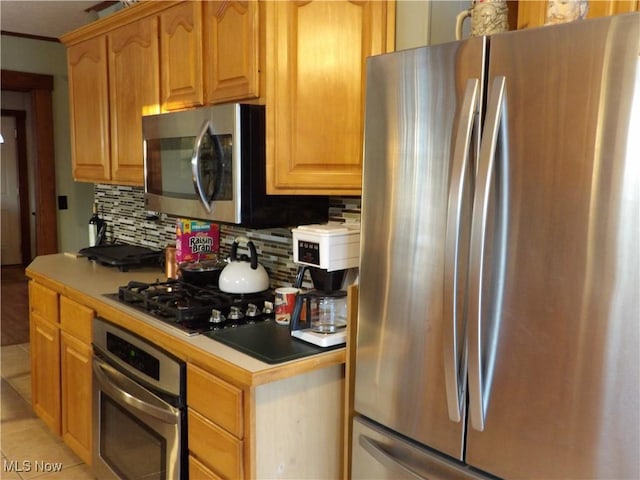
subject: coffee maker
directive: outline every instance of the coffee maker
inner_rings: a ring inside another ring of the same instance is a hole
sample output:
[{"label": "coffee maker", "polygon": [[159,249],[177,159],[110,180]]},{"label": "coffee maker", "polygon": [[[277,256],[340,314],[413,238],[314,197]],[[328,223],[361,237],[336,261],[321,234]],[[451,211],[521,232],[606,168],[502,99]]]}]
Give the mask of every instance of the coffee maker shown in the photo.
[{"label": "coffee maker", "polygon": [[292,230],[294,261],[299,267],[294,287],[301,288],[305,272],[309,271],[314,290],[298,294],[290,325],[292,336],[313,344],[323,347],[340,345],[346,343],[347,306],[346,287],[358,280],[360,224],[329,223],[300,226]]}]

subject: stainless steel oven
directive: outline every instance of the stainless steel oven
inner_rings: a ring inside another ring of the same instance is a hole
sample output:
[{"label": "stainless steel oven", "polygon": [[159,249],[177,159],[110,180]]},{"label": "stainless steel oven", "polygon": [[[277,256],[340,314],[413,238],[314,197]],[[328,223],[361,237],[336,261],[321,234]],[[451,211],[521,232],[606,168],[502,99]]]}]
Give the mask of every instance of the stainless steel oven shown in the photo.
[{"label": "stainless steel oven", "polygon": [[186,370],[185,363],[144,339],[100,318],[95,318],[93,326],[94,335],[93,386],[93,411],[94,433],[93,462],[94,473],[98,479],[153,480],[187,479],[186,412]]}]

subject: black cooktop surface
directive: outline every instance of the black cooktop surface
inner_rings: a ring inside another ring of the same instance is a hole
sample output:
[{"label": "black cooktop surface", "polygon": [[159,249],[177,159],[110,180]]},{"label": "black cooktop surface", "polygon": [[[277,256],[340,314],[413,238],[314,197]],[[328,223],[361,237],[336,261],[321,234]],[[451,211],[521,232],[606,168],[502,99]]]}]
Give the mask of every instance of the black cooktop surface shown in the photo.
[{"label": "black cooktop surface", "polygon": [[343,347],[345,345],[339,345],[332,347],[320,347],[295,338],[290,335],[289,325],[279,325],[273,320],[268,320],[263,322],[250,325],[239,326],[234,328],[203,333],[207,336],[266,363],[273,364],[289,361]]},{"label": "black cooktop surface", "polygon": [[221,292],[216,286],[199,286],[176,280],[151,283],[132,281],[118,288],[118,293],[105,294],[105,296],[143,312],[173,327],[186,335],[196,335],[206,331],[230,328],[264,321],[271,317],[274,297],[271,290],[261,292],[244,294],[233,294]]},{"label": "black cooktop surface", "polygon": [[140,246],[124,244],[110,244],[84,248],[77,253],[85,256],[90,260],[94,260],[103,265],[118,267],[121,271],[126,271],[130,268],[148,265],[157,265],[160,267],[164,258],[164,251],[153,250],[149,248]]}]

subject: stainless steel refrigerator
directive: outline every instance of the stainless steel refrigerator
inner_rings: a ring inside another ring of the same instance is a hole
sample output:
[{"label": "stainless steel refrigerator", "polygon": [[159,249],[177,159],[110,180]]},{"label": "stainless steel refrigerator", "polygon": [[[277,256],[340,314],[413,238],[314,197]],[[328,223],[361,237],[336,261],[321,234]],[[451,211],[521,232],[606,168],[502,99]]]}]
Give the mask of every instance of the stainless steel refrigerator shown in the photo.
[{"label": "stainless steel refrigerator", "polygon": [[352,476],[361,479],[502,477],[524,479],[639,479],[640,470],[640,13],[507,33],[372,57],[367,62],[359,311],[356,353]]}]

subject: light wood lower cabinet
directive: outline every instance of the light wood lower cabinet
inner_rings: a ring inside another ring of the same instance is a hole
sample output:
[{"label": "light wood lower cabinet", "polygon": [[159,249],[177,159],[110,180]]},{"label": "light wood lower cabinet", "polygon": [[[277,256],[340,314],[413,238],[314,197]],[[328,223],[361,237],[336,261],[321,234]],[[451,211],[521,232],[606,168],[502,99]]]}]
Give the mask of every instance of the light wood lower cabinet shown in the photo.
[{"label": "light wood lower cabinet", "polygon": [[61,333],[61,368],[62,390],[62,435],[63,439],[85,463],[90,465],[92,461],[92,348],[66,332]]},{"label": "light wood lower cabinet", "polygon": [[188,425],[189,445],[190,453],[213,471],[223,478],[234,479],[245,478],[243,471],[243,442],[192,409],[188,410]]},{"label": "light wood lower cabinet", "polygon": [[94,314],[93,310],[32,281],[29,286],[30,294],[32,402],[34,411],[56,434],[61,435],[66,444],[87,464],[91,465],[92,435],[92,321]]},{"label": "light wood lower cabinet", "polygon": [[60,337],[58,303],[58,293],[32,281],[29,284],[30,321],[32,404],[33,410],[48,426],[56,434],[60,435]]},{"label": "light wood lower cabinet", "polygon": [[[190,363],[187,368],[188,435],[189,449],[192,455],[215,474],[219,475],[223,478],[244,478],[243,465],[243,391],[212,374]],[[191,479],[198,478],[191,472]]]},{"label": "light wood lower cabinet", "polygon": [[192,456],[189,456],[189,475],[191,479],[204,480],[222,480],[222,477],[220,477],[214,473]]},{"label": "light wood lower cabinet", "polygon": [[55,433],[60,435],[60,420],[61,416],[60,405],[60,333],[59,326],[40,318],[32,313],[30,331],[31,346],[32,406],[34,411],[48,426]]},{"label": "light wood lower cabinet", "polygon": [[259,479],[340,478],[342,471],[343,438],[344,372],[342,365],[333,366],[250,388],[232,384],[196,365],[187,365],[188,438],[190,455],[190,478]]}]

